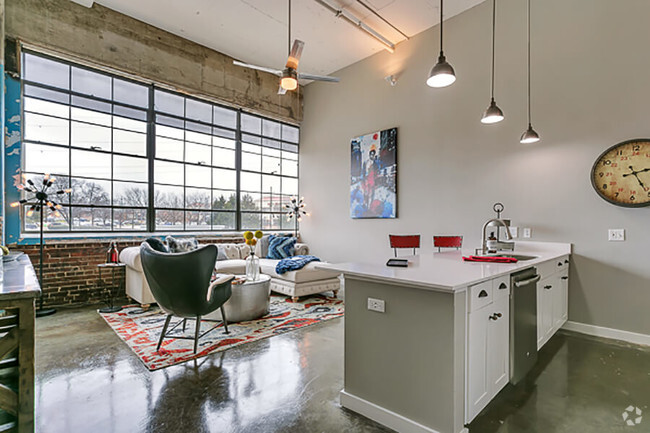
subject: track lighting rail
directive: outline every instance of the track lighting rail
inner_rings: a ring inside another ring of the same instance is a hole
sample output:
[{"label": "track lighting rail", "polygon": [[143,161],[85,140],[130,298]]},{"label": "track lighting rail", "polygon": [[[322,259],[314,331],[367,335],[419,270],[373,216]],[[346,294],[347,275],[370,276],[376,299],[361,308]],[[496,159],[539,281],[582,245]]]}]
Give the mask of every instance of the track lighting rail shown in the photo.
[{"label": "track lighting rail", "polygon": [[[392,53],[395,47],[395,43],[394,43],[366,24],[360,19],[350,12],[344,9],[339,8],[338,5],[334,4],[329,0],[313,0],[332,12],[336,17],[341,18],[368,34],[384,45],[385,49]],[[384,21],[388,23],[391,27],[395,28],[392,24],[380,17]],[[396,30],[402,34],[402,32],[396,29]]]}]

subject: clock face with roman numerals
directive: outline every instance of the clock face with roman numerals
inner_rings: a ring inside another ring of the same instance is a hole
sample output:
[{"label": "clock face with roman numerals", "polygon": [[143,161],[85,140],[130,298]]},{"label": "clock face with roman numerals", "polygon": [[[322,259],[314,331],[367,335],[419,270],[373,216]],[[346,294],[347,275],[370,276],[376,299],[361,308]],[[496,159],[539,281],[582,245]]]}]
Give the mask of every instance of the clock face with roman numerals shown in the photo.
[{"label": "clock face with roman numerals", "polygon": [[613,204],[626,207],[641,207],[650,205],[650,139],[636,139],[620,143],[606,150],[595,162],[591,174],[592,184],[598,194],[607,201]]}]

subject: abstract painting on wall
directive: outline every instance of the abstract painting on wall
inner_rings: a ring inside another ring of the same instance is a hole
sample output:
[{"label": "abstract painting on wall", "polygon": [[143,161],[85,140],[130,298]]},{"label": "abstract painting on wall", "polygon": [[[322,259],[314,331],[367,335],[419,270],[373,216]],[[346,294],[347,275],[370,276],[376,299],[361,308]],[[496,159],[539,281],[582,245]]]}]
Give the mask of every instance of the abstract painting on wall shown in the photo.
[{"label": "abstract painting on wall", "polygon": [[351,178],[350,201],[350,218],[397,218],[397,190],[396,186],[397,174],[397,127],[356,137],[351,140]]}]

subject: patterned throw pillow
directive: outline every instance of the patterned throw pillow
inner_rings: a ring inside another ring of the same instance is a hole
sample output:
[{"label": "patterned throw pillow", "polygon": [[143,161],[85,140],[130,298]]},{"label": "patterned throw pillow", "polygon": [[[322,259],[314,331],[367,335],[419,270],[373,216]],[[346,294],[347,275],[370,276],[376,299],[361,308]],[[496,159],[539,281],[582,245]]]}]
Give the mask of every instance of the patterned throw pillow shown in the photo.
[{"label": "patterned throw pillow", "polygon": [[191,251],[199,247],[198,241],[194,238],[175,238],[171,236],[167,236],[165,240],[169,249],[169,252],[174,253],[178,253]]},{"label": "patterned throw pillow", "polygon": [[168,253],[170,251],[169,250],[165,244],[160,240],[156,238],[150,237],[145,240],[145,242],[149,244],[153,250],[160,252]]},{"label": "patterned throw pillow", "polygon": [[262,238],[258,239],[257,245],[256,246],[255,253],[258,257],[263,258],[268,256],[269,240],[270,236],[265,234]]},{"label": "patterned throw pillow", "polygon": [[217,246],[218,250],[216,261],[219,261],[228,260],[228,256],[227,256],[223,247],[219,246]]},{"label": "patterned throw pillow", "polygon": [[295,255],[294,254],[294,249],[296,241],[296,238],[292,237],[280,237],[273,235],[269,235],[269,242],[268,253],[267,258],[272,259],[281,259]]}]

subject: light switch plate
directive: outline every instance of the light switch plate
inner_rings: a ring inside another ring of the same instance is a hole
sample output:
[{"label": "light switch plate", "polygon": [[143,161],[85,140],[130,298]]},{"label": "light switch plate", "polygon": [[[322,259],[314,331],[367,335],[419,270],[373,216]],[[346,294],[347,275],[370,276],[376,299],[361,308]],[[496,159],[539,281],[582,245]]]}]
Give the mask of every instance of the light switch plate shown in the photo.
[{"label": "light switch plate", "polygon": [[609,229],[608,232],[608,241],[625,241],[625,229]]},{"label": "light switch plate", "polygon": [[367,298],[367,308],[368,310],[383,313],[385,312],[385,301],[383,300],[372,298]]}]

